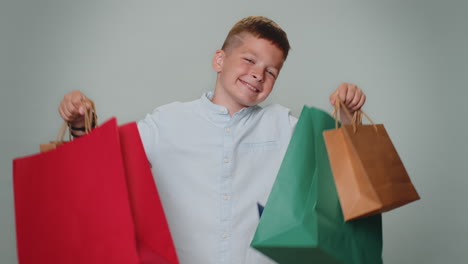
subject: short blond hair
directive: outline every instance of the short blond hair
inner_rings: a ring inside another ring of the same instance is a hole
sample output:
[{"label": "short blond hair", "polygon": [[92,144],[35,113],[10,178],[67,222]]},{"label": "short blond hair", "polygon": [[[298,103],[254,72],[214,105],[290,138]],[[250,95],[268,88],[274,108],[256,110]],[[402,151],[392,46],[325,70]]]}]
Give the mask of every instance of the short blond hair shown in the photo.
[{"label": "short blond hair", "polygon": [[235,38],[243,33],[249,33],[256,37],[268,40],[274,45],[280,49],[283,53],[283,59],[286,60],[290,47],[286,32],[276,23],[272,20],[262,16],[250,16],[240,20],[232,27],[227,36],[223,44],[222,49],[225,50],[233,46],[236,41]]}]

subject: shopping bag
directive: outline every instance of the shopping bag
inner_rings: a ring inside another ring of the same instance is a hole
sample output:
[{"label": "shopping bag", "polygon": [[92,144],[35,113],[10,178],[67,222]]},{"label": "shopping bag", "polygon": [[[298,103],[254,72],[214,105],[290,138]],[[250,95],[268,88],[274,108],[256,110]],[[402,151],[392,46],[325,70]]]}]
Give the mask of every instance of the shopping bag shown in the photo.
[{"label": "shopping bag", "polygon": [[13,160],[13,172],[18,258],[20,264],[39,263],[49,264],[68,263],[85,263],[89,264],[100,263],[138,263],[138,256],[135,245],[135,236],[128,198],[116,119],[112,119],[88,134],[47,152]]},{"label": "shopping bag", "polygon": [[378,264],[382,262],[382,234],[381,215],[376,215],[366,218],[348,222],[344,221],[331,170],[322,134],[323,130],[333,128],[336,123],[332,117],[319,109],[304,107],[302,111],[286,153],[254,236],[251,246],[279,263],[297,264],[308,263],[332,264],[339,263],[359,264],[366,263]]},{"label": "shopping bag", "polygon": [[[153,264],[178,263],[169,231],[154,183],[147,162],[135,122],[118,128],[116,119],[113,118],[84,136],[63,144],[52,151],[15,159],[13,163],[14,189],[18,255],[19,264],[40,263],[132,263]],[[142,217],[147,217],[156,224],[150,227]],[[144,213],[140,210],[154,210],[154,212]]]},{"label": "shopping bag", "polygon": [[135,228],[137,249],[140,257],[141,264],[177,264],[178,260],[170,232],[169,228],[149,164],[139,134],[136,123],[134,122],[119,127],[120,140],[127,184],[129,195],[130,206],[132,213]]},{"label": "shopping bag", "polygon": [[[378,213],[382,213],[407,204],[420,198],[410,179],[404,166],[383,125],[379,124],[374,124],[364,112],[358,110],[351,119],[353,124],[349,125],[344,125],[339,128],[328,130],[323,132],[331,165],[345,220],[349,220]],[[338,99],[334,113],[339,113],[341,108],[346,113],[346,109]],[[366,116],[372,123],[371,125],[362,125],[360,121],[362,115]]]}]

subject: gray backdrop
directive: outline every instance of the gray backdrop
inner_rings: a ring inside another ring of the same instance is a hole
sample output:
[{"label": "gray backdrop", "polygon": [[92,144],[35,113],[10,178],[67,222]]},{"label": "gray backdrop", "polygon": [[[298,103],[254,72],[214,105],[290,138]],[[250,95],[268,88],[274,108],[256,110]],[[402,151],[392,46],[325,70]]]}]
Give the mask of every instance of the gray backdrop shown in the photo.
[{"label": "gray backdrop", "polygon": [[364,109],[378,122],[384,123],[422,199],[400,209],[384,214],[384,263],[467,263],[465,255],[468,248],[466,159],[468,152],[466,119],[468,112],[463,104],[468,97],[467,89],[468,1],[316,1],[218,1],[100,1],[4,0],[0,5],[0,119],[1,123],[0,196],[0,263],[16,263],[14,212],[12,186],[12,158],[37,152],[38,144],[54,138],[61,122],[56,109],[63,95],[73,89],[79,89],[95,100],[101,121],[116,115],[121,123],[139,119],[157,106],[177,100],[184,101],[199,98],[202,92],[213,88],[215,76],[210,64],[213,53],[221,44],[230,27],[240,18],[250,15],[264,15],[276,20],[288,33],[292,50],[268,103],[275,102],[290,107],[297,115],[304,104],[313,105],[329,111],[328,96],[341,81],[355,82],[368,94],[368,100]]}]

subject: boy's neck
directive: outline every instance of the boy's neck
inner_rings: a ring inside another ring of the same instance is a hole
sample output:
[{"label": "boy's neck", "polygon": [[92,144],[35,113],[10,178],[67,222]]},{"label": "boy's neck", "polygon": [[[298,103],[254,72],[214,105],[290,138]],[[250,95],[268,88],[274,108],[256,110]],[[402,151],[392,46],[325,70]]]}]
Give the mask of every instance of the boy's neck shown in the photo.
[{"label": "boy's neck", "polygon": [[248,107],[238,104],[238,103],[223,99],[223,98],[227,98],[226,96],[222,96],[220,91],[218,90],[220,89],[215,89],[213,96],[211,100],[212,103],[226,107],[230,116],[232,116],[236,113],[240,111],[242,109]]}]

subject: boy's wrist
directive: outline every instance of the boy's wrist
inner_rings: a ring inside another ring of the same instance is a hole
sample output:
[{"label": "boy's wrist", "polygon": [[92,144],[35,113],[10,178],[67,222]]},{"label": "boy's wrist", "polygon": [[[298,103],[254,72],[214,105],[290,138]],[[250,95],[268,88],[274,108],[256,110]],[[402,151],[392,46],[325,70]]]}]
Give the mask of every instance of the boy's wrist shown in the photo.
[{"label": "boy's wrist", "polygon": [[78,132],[75,130],[71,129],[70,131],[70,135],[75,138],[79,137],[85,134],[85,132],[79,131]]},{"label": "boy's wrist", "polygon": [[[83,135],[86,134],[86,129],[84,119],[80,119],[82,120],[71,122],[69,122],[70,134],[74,137],[78,137]],[[93,120],[91,124],[91,129],[93,129],[96,125],[96,120]]]}]

